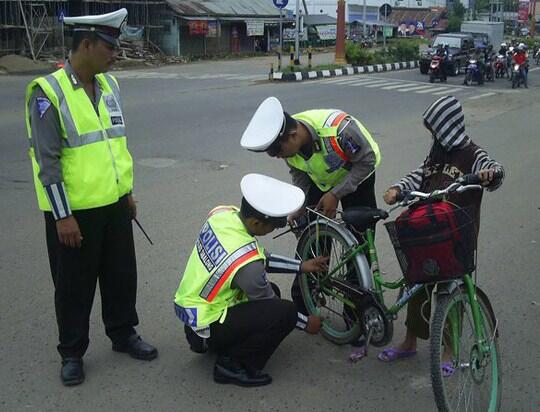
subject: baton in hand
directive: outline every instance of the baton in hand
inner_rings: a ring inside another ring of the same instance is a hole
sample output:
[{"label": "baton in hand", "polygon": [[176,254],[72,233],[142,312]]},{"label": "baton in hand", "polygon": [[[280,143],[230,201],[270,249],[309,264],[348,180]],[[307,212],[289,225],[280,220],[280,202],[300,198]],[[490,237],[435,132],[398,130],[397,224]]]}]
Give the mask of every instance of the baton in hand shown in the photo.
[{"label": "baton in hand", "polygon": [[144,235],[147,239],[152,246],[153,244],[153,242],[152,241],[137,219],[135,218],[133,218],[133,219]]}]

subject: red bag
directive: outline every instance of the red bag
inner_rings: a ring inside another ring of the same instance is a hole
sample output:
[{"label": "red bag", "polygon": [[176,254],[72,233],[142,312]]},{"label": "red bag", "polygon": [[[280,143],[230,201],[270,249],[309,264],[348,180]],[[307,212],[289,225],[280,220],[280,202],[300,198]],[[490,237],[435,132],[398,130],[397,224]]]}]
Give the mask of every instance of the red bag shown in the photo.
[{"label": "red bag", "polygon": [[[459,209],[446,202],[439,201],[430,203],[418,203],[401,214],[394,223],[396,239],[392,240],[406,280],[410,283],[425,283],[461,277],[474,269],[474,261],[475,239],[474,222],[470,214],[466,213],[465,209]],[[470,245],[473,238],[474,245]]]}]

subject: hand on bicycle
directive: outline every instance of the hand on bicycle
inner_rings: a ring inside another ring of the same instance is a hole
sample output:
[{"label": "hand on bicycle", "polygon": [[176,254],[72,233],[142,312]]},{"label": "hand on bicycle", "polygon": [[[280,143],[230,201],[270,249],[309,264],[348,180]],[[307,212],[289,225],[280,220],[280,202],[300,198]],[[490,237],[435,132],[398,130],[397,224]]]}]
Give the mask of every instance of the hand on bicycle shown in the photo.
[{"label": "hand on bicycle", "polygon": [[385,202],[389,205],[392,205],[396,203],[398,194],[400,193],[400,189],[396,187],[390,187],[384,194],[383,198]]},{"label": "hand on bicycle", "polygon": [[320,211],[327,217],[333,219],[336,215],[336,211],[339,201],[335,194],[330,191],[323,195],[316,206],[316,209]]},{"label": "hand on bicycle", "polygon": [[329,257],[317,256],[317,257],[305,261],[301,263],[300,268],[300,272],[304,273],[315,272],[323,272],[328,270],[328,265]]},{"label": "hand on bicycle", "polygon": [[478,173],[478,177],[480,178],[482,186],[489,186],[492,182],[495,177],[495,173],[496,173],[495,169],[483,169],[485,170],[480,170]]},{"label": "hand on bicycle", "polygon": [[318,316],[313,315],[309,315],[308,318],[307,324],[304,330],[308,333],[311,334],[316,334],[320,331],[322,323],[322,318]]},{"label": "hand on bicycle", "polygon": [[292,225],[294,222],[296,220],[302,216],[305,212],[305,208],[303,206],[302,208],[295,212],[287,216],[287,221],[289,225]]}]

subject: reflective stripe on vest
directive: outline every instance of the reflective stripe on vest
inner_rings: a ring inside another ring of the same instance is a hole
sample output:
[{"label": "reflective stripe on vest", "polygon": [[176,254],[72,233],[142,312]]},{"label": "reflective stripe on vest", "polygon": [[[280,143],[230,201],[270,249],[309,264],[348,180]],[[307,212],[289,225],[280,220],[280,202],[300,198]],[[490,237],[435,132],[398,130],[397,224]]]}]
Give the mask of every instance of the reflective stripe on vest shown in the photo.
[{"label": "reflective stripe on vest", "polygon": [[[340,146],[336,136],[334,136],[329,138],[330,143],[332,147],[341,159],[347,162],[350,162],[350,160]],[[338,127],[341,122],[347,117],[347,113],[342,112],[335,116],[333,121],[331,122],[330,127]],[[332,114],[329,119],[333,117]]]},{"label": "reflective stripe on vest", "polygon": [[351,161],[339,143],[338,134],[338,126],[346,117],[350,117],[351,121],[355,123],[372,149],[375,155],[375,168],[380,164],[380,151],[378,146],[366,128],[355,118],[340,110],[310,110],[293,115],[293,118],[304,122],[315,130],[320,140],[320,150],[313,153],[309,159],[304,159],[301,155],[296,155],[286,160],[289,165],[308,174],[311,180],[321,191],[326,192],[341,183],[350,170]]},{"label": "reflective stripe on vest", "polygon": [[[65,130],[67,135],[63,142],[63,146],[73,148],[97,142],[103,140],[103,135],[101,131],[92,132],[79,135],[73,118],[71,112],[68,107],[67,102],[58,80],[53,75],[49,75],[44,78],[49,84],[58,98],[59,108],[64,124]],[[125,137],[125,126],[115,126],[105,130],[108,138]],[[119,91],[114,81],[109,79],[111,77],[105,74],[105,78],[110,86],[113,94],[119,103]],[[111,87],[113,82],[116,87]]]},{"label": "reflective stripe on vest", "polygon": [[249,234],[239,215],[239,209],[232,206],[219,206],[212,210],[209,217],[202,227],[195,246],[189,258],[181,281],[175,295],[175,303],[191,314],[180,319],[194,327],[204,327],[218,320],[224,321],[228,308],[247,301],[245,293],[240,289],[233,288],[232,284],[236,273],[243,267],[257,260],[266,261],[264,251],[253,236]]},{"label": "reflective stripe on vest", "polygon": [[231,254],[229,256],[212,275],[204,287],[200,294],[200,296],[210,302],[214,299],[222,286],[231,274],[243,263],[254,256],[258,255],[257,244],[254,242],[240,248]]},{"label": "reflective stripe on vest", "polygon": [[133,185],[133,163],[127,147],[123,114],[121,110],[119,88],[112,76],[104,74],[95,75],[95,79],[103,93],[96,106],[92,103],[83,88],[75,88],[64,69],[60,69],[53,74],[33,80],[26,89],[26,122],[29,141],[31,146],[29,153],[34,174],[34,183],[39,206],[41,210],[50,211],[51,207],[42,183],[39,178],[40,169],[34,153],[29,107],[30,99],[36,87],[41,88],[56,110],[58,114],[62,146],[60,160],[62,174],[68,200],[72,210],[84,210],[108,205],[117,202],[119,198],[130,192]]}]

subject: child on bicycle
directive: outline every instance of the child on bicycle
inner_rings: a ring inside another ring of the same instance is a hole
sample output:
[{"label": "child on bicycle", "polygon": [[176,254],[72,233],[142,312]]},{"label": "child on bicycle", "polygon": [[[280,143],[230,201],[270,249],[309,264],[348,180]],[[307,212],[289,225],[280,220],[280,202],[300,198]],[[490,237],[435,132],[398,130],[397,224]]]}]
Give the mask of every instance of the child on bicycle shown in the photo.
[{"label": "child on bicycle", "polygon": [[[397,183],[389,188],[384,195],[384,201],[390,205],[396,203],[398,194],[403,190],[416,190],[424,192],[431,192],[438,189],[444,189],[456,179],[465,174],[477,174],[488,191],[492,191],[500,187],[505,174],[502,165],[490,158],[486,151],[472,142],[465,132],[463,109],[460,103],[454,96],[446,96],[433,103],[423,114],[424,125],[432,135],[433,141],[430,151],[420,167],[405,176]],[[404,341],[398,346],[385,349],[378,355],[378,359],[385,362],[391,362],[398,359],[410,357],[416,354],[417,338],[429,339],[430,304],[431,288],[427,288],[425,293],[418,293],[408,302],[406,325],[407,330]],[[483,191],[471,191],[460,194],[449,195],[449,201],[460,207],[468,207],[473,209],[477,228],[479,227],[480,209]],[[450,362],[451,354],[447,352],[442,374],[451,375],[454,371]]]}]

